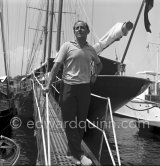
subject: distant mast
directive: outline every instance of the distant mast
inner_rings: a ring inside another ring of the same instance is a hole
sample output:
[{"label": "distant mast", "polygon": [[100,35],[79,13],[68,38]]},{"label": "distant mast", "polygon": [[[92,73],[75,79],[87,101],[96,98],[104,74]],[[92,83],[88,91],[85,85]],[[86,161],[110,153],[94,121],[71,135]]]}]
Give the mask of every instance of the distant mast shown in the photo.
[{"label": "distant mast", "polygon": [[44,50],[43,54],[43,58],[42,63],[44,63],[46,58],[46,53],[47,41],[48,29],[47,31],[48,23],[48,16],[49,4],[49,0],[47,0],[46,13],[45,23],[44,30],[44,39],[45,37],[44,42],[44,46],[43,50]]},{"label": "distant mast", "polygon": [[51,56],[52,41],[52,35],[53,21],[54,7],[54,0],[51,0],[51,13],[50,11],[51,15],[50,19],[49,32],[49,37],[48,50],[47,64],[47,71],[48,73],[49,65],[49,59]]},{"label": "distant mast", "polygon": [[51,0],[51,13],[50,11],[51,15],[50,19],[49,32],[49,38],[48,51],[48,60],[51,56],[51,52],[52,42],[52,34],[53,20],[53,15],[54,11],[53,13],[54,7],[54,0]]},{"label": "distant mast", "polygon": [[60,48],[60,44],[61,40],[60,42],[61,38],[61,31],[62,17],[62,12],[63,4],[63,0],[59,0],[59,5],[58,18],[57,32],[57,37],[56,48],[56,52],[58,52]]},{"label": "distant mast", "polygon": [[157,90],[158,79],[159,69],[159,51],[160,43],[156,43],[150,42],[149,44],[155,45],[157,47],[156,60],[156,67],[155,72],[156,70],[155,75],[155,95],[158,95]]},{"label": "distant mast", "polygon": [[[3,1],[0,1],[1,8],[0,11],[0,18],[1,28],[2,42],[3,52],[4,56],[4,60],[5,72],[6,76],[9,76],[8,75],[7,67],[6,52],[6,47],[5,43],[4,30],[3,15]],[[9,95],[9,78],[7,77],[7,96]]]}]

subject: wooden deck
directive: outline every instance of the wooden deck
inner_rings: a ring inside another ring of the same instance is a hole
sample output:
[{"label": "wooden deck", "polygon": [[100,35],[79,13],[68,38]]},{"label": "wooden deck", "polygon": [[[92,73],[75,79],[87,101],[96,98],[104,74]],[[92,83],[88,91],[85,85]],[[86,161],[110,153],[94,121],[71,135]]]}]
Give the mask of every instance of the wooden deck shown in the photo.
[{"label": "wooden deck", "polygon": [[[67,149],[67,141],[66,136],[64,130],[62,126],[61,115],[61,110],[59,106],[55,100],[52,95],[49,95],[49,101],[48,105],[49,110],[50,130],[50,137],[51,165],[54,166],[73,166],[75,165],[71,160],[67,158],[67,153],[66,155]],[[38,127],[36,127],[36,132],[37,146],[38,150],[37,163],[36,165],[45,165],[45,160],[43,144],[42,139],[42,129]],[[37,90],[36,95],[39,100],[39,103],[41,115],[43,123],[45,123],[45,113],[46,109],[45,104],[45,99],[44,97],[39,90]],[[82,148],[87,155],[92,159],[93,163],[93,165],[95,165],[99,166],[100,164],[89,149],[83,141],[82,144]],[[36,104],[34,106],[35,109],[34,110],[35,124],[40,121],[39,117],[38,116],[38,110]],[[44,133],[46,133],[46,127],[44,127]],[[45,137],[46,139],[46,134]]]}]

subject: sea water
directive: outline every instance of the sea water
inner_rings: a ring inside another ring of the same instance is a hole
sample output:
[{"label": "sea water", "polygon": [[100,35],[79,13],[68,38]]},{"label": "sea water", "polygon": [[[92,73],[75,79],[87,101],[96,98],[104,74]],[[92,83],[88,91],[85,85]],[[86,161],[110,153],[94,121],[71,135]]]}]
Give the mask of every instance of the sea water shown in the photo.
[{"label": "sea water", "polygon": [[[160,130],[156,130],[159,131],[159,132],[153,132],[149,126],[144,126],[140,128],[139,127],[134,119],[127,118],[116,116],[114,116],[115,124],[115,128],[117,139],[120,156],[122,164],[127,166],[132,165],[160,165],[160,134]],[[109,137],[109,142],[114,145],[114,140],[113,133],[110,128],[107,132],[106,130],[106,132]]]},{"label": "sea water", "polygon": [[[119,151],[119,153],[121,165],[125,166],[150,165],[160,165],[160,131],[155,133],[150,130],[150,128],[146,128],[146,126],[143,127],[145,128],[139,128],[139,126],[134,119],[126,118],[118,116],[114,116],[114,123],[117,143],[118,145],[117,147]],[[104,139],[103,140],[103,145],[100,160],[103,165],[113,165],[113,162],[115,161],[116,165],[118,165],[118,161],[117,156],[115,140],[112,127],[110,118],[108,118],[107,122],[105,125],[105,131],[108,142],[111,149],[112,155],[114,159],[114,161],[112,161],[111,159],[111,155],[109,155],[109,151]],[[91,129],[90,134],[86,134],[85,139],[86,137],[85,141],[92,150],[96,157],[98,158],[99,156],[99,147],[101,139],[101,133],[95,129]]]}]

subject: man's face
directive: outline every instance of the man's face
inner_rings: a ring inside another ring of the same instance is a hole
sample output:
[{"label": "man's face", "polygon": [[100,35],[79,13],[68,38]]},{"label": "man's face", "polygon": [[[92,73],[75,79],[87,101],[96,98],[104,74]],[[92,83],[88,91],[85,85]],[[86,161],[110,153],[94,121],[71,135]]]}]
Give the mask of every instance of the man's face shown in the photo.
[{"label": "man's face", "polygon": [[81,22],[78,22],[75,26],[74,33],[77,39],[78,38],[86,38],[88,34],[88,31],[86,27],[85,23]]}]

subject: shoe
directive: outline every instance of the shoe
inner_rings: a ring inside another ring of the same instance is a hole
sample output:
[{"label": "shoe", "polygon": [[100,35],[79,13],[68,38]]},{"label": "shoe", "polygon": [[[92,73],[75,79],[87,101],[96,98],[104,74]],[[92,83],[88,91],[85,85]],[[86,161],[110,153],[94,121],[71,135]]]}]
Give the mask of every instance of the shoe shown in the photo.
[{"label": "shoe", "polygon": [[92,164],[92,160],[87,157],[84,155],[82,155],[81,158],[81,165],[84,166],[91,166]]},{"label": "shoe", "polygon": [[81,165],[81,162],[79,160],[72,156],[67,156],[67,158],[73,162],[73,163],[77,165]]}]

